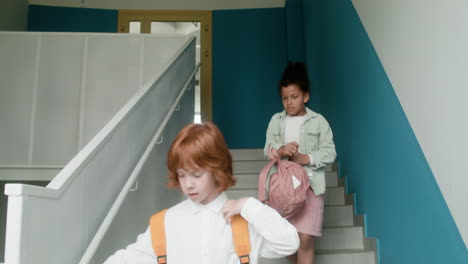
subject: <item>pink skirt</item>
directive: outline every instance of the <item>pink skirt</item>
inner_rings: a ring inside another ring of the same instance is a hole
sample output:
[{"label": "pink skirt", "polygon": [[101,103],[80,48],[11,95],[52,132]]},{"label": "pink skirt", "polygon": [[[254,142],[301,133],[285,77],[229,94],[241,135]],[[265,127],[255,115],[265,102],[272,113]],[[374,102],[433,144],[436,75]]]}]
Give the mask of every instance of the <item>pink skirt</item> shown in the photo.
[{"label": "pink skirt", "polygon": [[323,195],[316,196],[310,187],[307,193],[307,198],[306,203],[301,211],[295,215],[287,219],[292,225],[294,225],[298,232],[314,236],[315,237],[320,237],[321,235],[323,219],[324,201]]}]

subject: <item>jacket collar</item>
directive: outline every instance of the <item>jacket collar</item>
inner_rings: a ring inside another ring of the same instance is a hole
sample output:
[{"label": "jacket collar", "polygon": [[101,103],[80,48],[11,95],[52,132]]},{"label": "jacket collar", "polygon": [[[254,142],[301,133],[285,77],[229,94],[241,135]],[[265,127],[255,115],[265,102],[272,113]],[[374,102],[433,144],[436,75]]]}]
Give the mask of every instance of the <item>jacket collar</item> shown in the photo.
[{"label": "jacket collar", "polygon": [[[318,114],[310,109],[306,106],[305,108],[306,112],[306,120],[308,120],[312,118],[314,118],[318,116]],[[280,114],[280,118],[283,119],[287,116],[287,114],[285,110],[283,110]]]}]

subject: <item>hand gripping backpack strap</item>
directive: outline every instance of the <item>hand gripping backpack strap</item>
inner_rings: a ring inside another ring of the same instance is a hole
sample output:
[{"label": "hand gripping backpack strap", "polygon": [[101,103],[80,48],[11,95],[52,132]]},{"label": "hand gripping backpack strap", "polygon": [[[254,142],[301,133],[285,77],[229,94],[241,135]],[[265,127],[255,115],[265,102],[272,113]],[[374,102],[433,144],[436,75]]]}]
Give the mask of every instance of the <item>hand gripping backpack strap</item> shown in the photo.
[{"label": "hand gripping backpack strap", "polygon": [[167,264],[166,246],[165,225],[165,213],[167,212],[167,208],[153,215],[150,220],[150,229],[153,249],[157,257],[157,264]]},{"label": "hand gripping backpack strap", "polygon": [[237,255],[238,255],[241,264],[250,264],[250,257],[249,257],[251,249],[250,242],[248,226],[248,222],[240,215],[236,215],[231,217],[231,226],[233,238],[234,247]]},{"label": "hand gripping backpack strap", "polygon": [[269,199],[268,198],[268,194],[270,185],[270,172],[273,167],[274,164],[278,162],[278,160],[272,160],[264,167],[260,173],[259,177],[258,186],[258,197],[259,201],[264,202]]}]

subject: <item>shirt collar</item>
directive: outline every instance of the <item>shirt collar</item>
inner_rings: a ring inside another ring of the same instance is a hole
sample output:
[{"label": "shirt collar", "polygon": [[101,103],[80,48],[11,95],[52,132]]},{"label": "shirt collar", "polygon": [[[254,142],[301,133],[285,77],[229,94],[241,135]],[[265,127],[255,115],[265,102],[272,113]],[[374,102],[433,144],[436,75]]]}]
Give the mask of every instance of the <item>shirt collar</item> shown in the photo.
[{"label": "shirt collar", "polygon": [[211,211],[215,214],[219,214],[221,210],[221,209],[227,200],[227,195],[223,192],[222,192],[212,201],[205,205],[201,204],[202,203],[195,202],[189,199],[187,199],[188,208],[192,213],[196,214],[205,209],[207,209]]}]

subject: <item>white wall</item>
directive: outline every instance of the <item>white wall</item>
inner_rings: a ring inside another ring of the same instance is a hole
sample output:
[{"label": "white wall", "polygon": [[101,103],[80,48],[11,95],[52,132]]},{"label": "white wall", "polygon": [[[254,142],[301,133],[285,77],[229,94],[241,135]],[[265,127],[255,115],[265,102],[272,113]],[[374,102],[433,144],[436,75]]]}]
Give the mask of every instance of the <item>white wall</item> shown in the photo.
[{"label": "white wall", "polygon": [[149,9],[170,10],[174,9],[183,10],[208,10],[231,9],[263,8],[280,7],[284,7],[285,0],[196,0],[198,1],[190,0],[121,0],[29,0],[29,4],[46,5],[72,7],[80,7],[110,9]]},{"label": "white wall", "polygon": [[27,29],[28,4],[28,0],[2,0],[0,3],[0,31],[26,31]]},{"label": "white wall", "polygon": [[446,1],[434,0],[352,0],[354,5],[393,86],[432,170],[467,247],[468,247],[468,208],[467,204],[468,170],[466,166],[468,155],[468,48],[468,0],[450,0]]},{"label": "white wall", "polygon": [[[0,101],[0,160],[0,175],[2,175],[2,165],[31,166],[63,166],[86,144],[90,141],[131,97],[149,80],[158,73],[173,55],[175,49],[179,47],[185,42],[187,37],[177,36],[166,38],[147,35],[132,36],[115,34],[36,33],[1,32],[0,37]],[[108,49],[111,42],[114,49]]]}]

